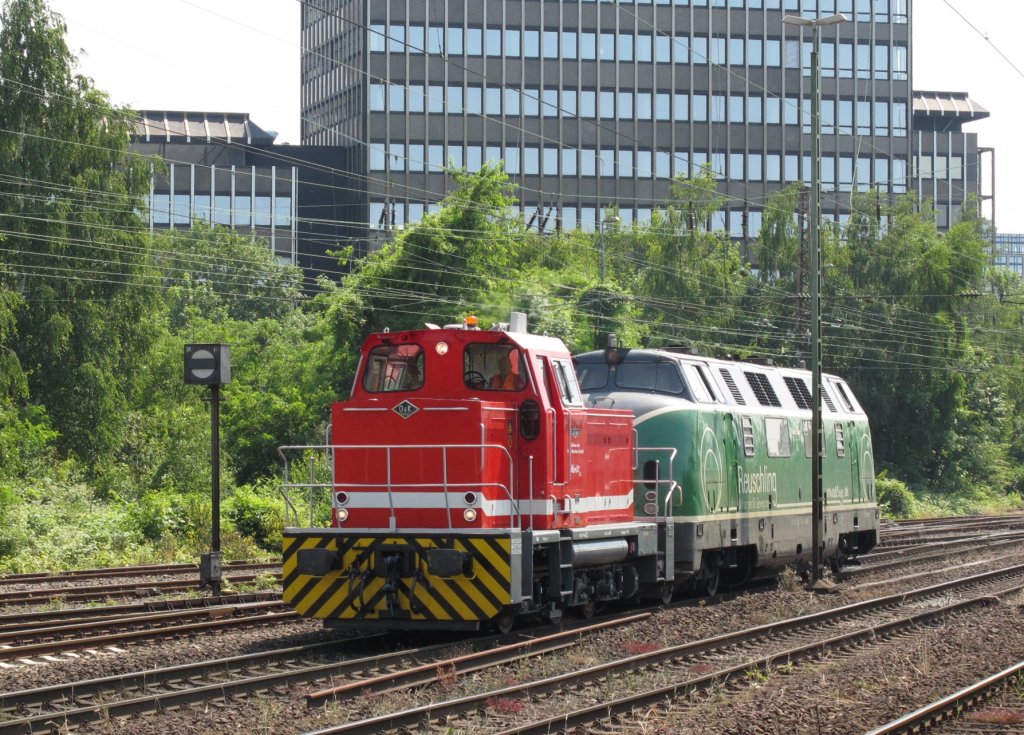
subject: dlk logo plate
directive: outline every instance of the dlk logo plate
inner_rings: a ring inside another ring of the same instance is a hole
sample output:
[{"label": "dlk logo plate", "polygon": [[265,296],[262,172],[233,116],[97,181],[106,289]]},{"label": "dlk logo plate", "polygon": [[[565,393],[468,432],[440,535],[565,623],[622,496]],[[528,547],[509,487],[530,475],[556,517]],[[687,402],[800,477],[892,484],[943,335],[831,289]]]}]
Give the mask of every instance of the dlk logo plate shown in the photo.
[{"label": "dlk logo plate", "polygon": [[409,401],[406,400],[395,406],[392,410],[405,420],[420,410],[416,406]]}]

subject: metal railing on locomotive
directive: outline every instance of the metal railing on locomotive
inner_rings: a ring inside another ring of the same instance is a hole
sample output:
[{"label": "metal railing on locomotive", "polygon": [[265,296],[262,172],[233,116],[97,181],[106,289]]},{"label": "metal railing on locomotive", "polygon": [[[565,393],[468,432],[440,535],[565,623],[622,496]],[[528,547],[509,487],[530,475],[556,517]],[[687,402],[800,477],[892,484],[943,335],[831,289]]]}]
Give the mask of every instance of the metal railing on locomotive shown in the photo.
[{"label": "metal railing on locomotive", "polygon": [[[640,477],[634,478],[634,484],[639,488],[644,487],[644,511],[646,515],[654,517],[657,521],[667,521],[672,517],[671,504],[673,496],[683,489],[674,478],[674,464],[678,454],[678,449],[673,447],[636,447],[635,451],[634,470],[640,469]],[[654,463],[653,477],[642,476],[647,463],[641,459],[654,454],[655,459],[647,460]],[[668,468],[667,475],[662,474],[663,459],[658,458],[659,453],[665,455],[664,462]],[[648,510],[652,503],[655,507],[653,513]]]},{"label": "metal railing on locomotive", "polygon": [[[507,499],[512,528],[522,529],[522,513],[519,501],[513,497],[514,461],[506,446],[494,444],[419,444],[413,445],[294,445],[280,447],[278,451],[284,465],[281,491],[285,501],[285,527],[319,527],[316,518],[317,510],[326,504],[337,511],[345,506],[337,501],[338,492],[369,491],[379,493],[386,490],[391,531],[397,528],[395,495],[404,491],[439,488],[444,500],[448,529],[453,530],[452,511],[478,506],[464,504],[453,506],[450,496],[453,490],[459,493],[475,492],[482,506],[487,488],[494,488]],[[346,451],[383,451],[386,477],[382,483],[338,483],[333,480],[317,481],[315,455],[322,454],[330,468],[334,468],[336,462],[343,462]],[[480,452],[482,469],[491,453],[497,454],[496,460],[504,459],[508,470],[507,484],[503,476],[499,482],[453,482],[449,480],[449,456],[454,450]],[[440,477],[433,481],[402,483],[392,481],[394,464],[401,453],[412,450],[421,451],[426,450],[439,452]],[[307,482],[296,482],[293,478],[293,465],[288,453],[301,453],[303,463],[308,461],[309,473]],[[530,457],[530,487],[531,491],[530,524],[532,528],[532,457]],[[298,490],[306,495],[299,503],[291,495]],[[307,513],[308,524],[300,523],[303,512]]]}]

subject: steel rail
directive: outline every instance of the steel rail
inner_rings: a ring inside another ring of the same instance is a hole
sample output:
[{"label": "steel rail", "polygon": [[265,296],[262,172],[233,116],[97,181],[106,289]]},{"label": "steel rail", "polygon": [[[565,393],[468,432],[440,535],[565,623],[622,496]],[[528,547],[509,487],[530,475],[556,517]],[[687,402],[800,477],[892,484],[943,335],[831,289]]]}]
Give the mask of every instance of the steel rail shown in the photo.
[{"label": "steel rail", "polygon": [[[981,574],[912,591],[858,603],[698,641],[691,642],[625,658],[542,680],[439,703],[435,703],[314,731],[306,735],[369,735],[415,725],[425,720],[460,714],[486,707],[488,699],[531,697],[607,677],[612,674],[662,663],[800,629],[814,630],[823,622],[842,620],[858,613],[880,611],[916,599],[937,595],[956,587],[969,587],[1007,577],[1024,575],[1024,564],[1009,569]],[[902,618],[898,621],[860,629],[852,633],[825,639],[746,663],[725,671],[732,674],[789,657],[802,650],[817,650],[870,638],[882,631],[895,630],[900,624],[911,625],[934,617],[937,610],[946,613],[993,600],[993,593],[986,593],[980,597]],[[718,681],[724,672],[717,673],[653,691],[651,702],[694,686],[695,681]],[[551,733],[561,731],[562,716],[545,722],[528,724],[522,733]],[[595,711],[604,711],[605,705],[587,709],[579,722],[572,721],[567,727],[579,726]],[[634,706],[648,702],[626,698]],[[1013,591],[1024,588],[1023,584],[1013,587]]]},{"label": "steel rail", "polygon": [[[138,596],[199,589],[198,580],[147,580],[132,584],[119,584],[88,587],[62,587],[31,590],[24,590],[0,593],[0,607],[18,605],[36,605],[55,600],[68,601],[97,601],[134,594]],[[226,576],[223,581],[233,584],[251,583],[268,575],[249,575]],[[282,577],[278,574],[273,576],[279,582]]]},{"label": "steel rail", "polygon": [[[73,570],[67,570],[59,572],[35,572],[0,576],[0,585],[17,584],[28,584],[110,577],[144,576],[148,574],[160,575],[198,573],[199,569],[197,565],[190,563],[177,563],[173,564],[149,565]],[[280,569],[280,562],[231,561],[223,563],[222,568],[226,571],[250,570],[260,568],[269,568]]]},{"label": "steel rail", "polygon": [[45,623],[58,624],[84,620],[93,620],[142,613],[151,613],[176,610],[198,610],[215,606],[258,602],[281,601],[281,595],[277,592],[253,592],[204,597],[189,597],[148,601],[138,603],[92,607],[78,607],[55,610],[29,611],[0,615],[0,631],[21,630],[39,626]]},{"label": "steel rail", "polygon": [[214,629],[273,623],[299,618],[295,611],[277,612],[269,612],[239,617],[226,617],[233,614],[230,610],[218,611],[211,609],[208,614],[216,619],[202,622],[164,627],[121,631],[116,633],[7,647],[0,647],[0,661],[7,661],[43,655],[122,644],[128,641],[165,638]]},{"label": "steel rail", "polygon": [[956,720],[962,712],[985,702],[999,691],[1010,685],[1011,681],[1019,678],[1024,672],[1024,661],[936,701],[870,731],[864,735],[902,735],[908,733],[918,733],[945,720]]},{"label": "steel rail", "polygon": [[[985,543],[986,547],[1024,538],[1024,532],[1007,530],[983,534],[971,535],[956,539],[932,541],[913,546],[904,546],[872,552],[857,557],[863,568],[878,568],[874,566],[890,559],[902,559],[907,560],[919,558],[916,552],[920,550],[937,551],[957,549],[964,547],[969,547],[980,542]],[[996,544],[988,543],[995,540]]]},{"label": "steel rail", "polygon": [[[867,562],[860,566],[844,568],[841,573],[844,577],[861,576],[872,572],[909,566],[911,562],[930,561],[948,558],[952,556],[962,556],[965,550],[946,549],[911,556],[907,556],[893,560],[876,563]],[[979,551],[994,550],[1004,546],[1013,545],[1019,546],[1024,534],[1013,538],[995,540],[982,546],[975,546],[967,551]],[[975,543],[985,540],[978,538]]]},{"label": "steel rail", "polygon": [[91,638],[90,632],[137,627],[142,624],[148,628],[158,629],[156,624],[178,621],[190,618],[216,618],[247,612],[279,609],[286,606],[280,600],[267,602],[251,602],[172,611],[151,611],[126,614],[110,618],[87,621],[71,621],[47,626],[16,630],[0,630],[0,644],[16,644],[20,641],[32,641],[57,640],[66,639],[65,634],[71,633],[79,637]]}]

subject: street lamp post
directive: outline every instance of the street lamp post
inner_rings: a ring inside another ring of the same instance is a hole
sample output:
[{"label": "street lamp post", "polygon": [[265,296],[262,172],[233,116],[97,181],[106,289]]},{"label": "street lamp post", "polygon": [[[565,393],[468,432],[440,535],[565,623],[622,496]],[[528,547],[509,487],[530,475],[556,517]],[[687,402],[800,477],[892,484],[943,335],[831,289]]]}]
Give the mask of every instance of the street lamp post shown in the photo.
[{"label": "street lamp post", "polygon": [[599,221],[599,230],[600,252],[601,259],[600,264],[600,282],[603,287],[606,279],[606,260],[605,237],[605,229],[606,225],[619,223],[621,221],[619,215],[615,215]]},{"label": "street lamp post", "polygon": [[809,222],[811,293],[811,309],[812,429],[810,438],[812,443],[812,589],[821,589],[826,586],[823,581],[823,545],[822,530],[823,508],[822,447],[822,418],[821,414],[822,394],[821,308],[820,301],[821,265],[821,247],[819,234],[820,210],[821,123],[820,58],[820,27],[840,24],[849,20],[843,13],[814,19],[788,15],[783,17],[783,24],[811,28],[813,33],[813,46],[811,60],[812,92],[812,145],[810,207]]}]

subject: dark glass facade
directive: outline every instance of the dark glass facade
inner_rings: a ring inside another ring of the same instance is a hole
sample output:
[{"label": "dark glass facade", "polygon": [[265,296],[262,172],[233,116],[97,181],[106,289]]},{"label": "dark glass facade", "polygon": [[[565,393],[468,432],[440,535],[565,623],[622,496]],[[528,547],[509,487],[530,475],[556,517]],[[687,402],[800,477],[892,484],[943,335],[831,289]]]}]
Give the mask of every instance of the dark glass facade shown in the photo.
[{"label": "dark glass facade", "polygon": [[265,239],[280,262],[303,267],[310,288],[316,275],[340,276],[337,258],[327,254],[349,245],[365,246],[365,226],[361,225],[365,202],[353,195],[350,177],[342,172],[358,164],[351,160],[353,148],[341,147],[273,145],[276,134],[263,130],[243,113],[140,111],[130,149],[137,154],[160,157],[163,167],[155,165],[150,187],[148,220],[150,229],[191,228],[197,219],[232,228],[240,233]]}]

